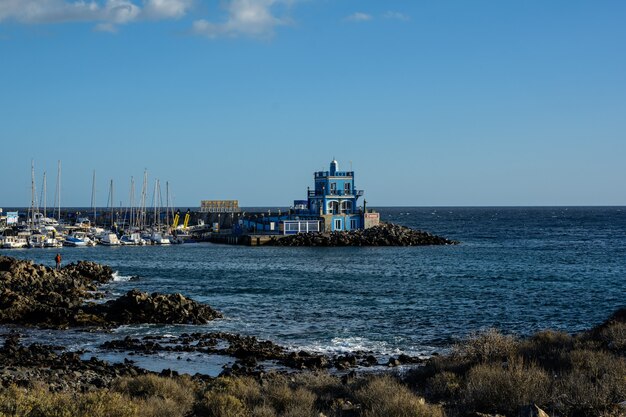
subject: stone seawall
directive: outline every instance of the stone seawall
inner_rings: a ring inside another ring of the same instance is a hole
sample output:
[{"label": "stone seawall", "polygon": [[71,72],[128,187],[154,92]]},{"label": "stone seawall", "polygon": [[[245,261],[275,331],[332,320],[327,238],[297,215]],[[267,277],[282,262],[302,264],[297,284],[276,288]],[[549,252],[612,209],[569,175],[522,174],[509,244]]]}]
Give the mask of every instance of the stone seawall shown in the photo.
[{"label": "stone seawall", "polygon": [[350,246],[415,246],[438,245],[454,245],[460,242],[451,240],[422,231],[416,230],[403,226],[387,223],[383,223],[378,226],[363,230],[348,231],[325,233],[305,233],[281,237],[274,237],[266,244],[272,246],[320,246],[327,247]]}]

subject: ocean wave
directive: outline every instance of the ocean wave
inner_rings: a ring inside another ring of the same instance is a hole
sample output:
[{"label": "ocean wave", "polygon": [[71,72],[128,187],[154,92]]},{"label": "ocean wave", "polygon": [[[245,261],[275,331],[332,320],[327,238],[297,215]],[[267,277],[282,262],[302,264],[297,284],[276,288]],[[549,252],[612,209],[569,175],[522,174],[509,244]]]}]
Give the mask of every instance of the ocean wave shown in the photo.
[{"label": "ocean wave", "polygon": [[131,280],[132,278],[132,276],[130,276],[120,275],[118,271],[114,271],[112,275],[113,279],[113,281],[120,282],[126,282]]}]

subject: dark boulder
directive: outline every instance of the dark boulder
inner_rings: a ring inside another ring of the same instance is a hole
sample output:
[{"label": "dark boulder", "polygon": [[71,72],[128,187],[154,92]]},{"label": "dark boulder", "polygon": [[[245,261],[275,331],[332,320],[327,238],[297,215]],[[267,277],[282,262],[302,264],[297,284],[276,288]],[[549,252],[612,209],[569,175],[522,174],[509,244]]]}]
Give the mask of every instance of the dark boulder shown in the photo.
[{"label": "dark boulder", "polygon": [[394,224],[387,223],[383,223],[379,225],[365,230],[344,231],[327,233],[307,233],[285,236],[277,236],[273,237],[268,241],[267,245],[279,246],[324,246],[328,247],[343,246],[414,246],[437,245],[451,245],[458,244],[459,242],[433,235],[429,233]]}]

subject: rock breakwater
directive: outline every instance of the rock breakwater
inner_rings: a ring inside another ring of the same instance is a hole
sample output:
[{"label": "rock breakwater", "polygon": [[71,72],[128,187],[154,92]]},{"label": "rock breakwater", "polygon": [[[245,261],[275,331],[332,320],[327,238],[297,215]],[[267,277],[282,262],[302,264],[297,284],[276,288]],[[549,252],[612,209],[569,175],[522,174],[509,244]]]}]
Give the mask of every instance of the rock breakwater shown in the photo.
[{"label": "rock breakwater", "polygon": [[326,247],[349,246],[415,246],[438,245],[454,245],[460,242],[451,240],[422,231],[412,229],[404,226],[388,223],[383,223],[378,226],[363,230],[347,231],[324,233],[305,233],[281,237],[274,237],[266,244],[272,246],[321,246]]}]

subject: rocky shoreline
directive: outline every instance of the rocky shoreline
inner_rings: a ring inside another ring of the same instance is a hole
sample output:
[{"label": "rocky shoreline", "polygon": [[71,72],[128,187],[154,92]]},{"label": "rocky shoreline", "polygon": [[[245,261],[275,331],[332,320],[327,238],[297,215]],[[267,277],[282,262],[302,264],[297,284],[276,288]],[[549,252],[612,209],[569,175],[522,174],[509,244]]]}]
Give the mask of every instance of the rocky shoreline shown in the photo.
[{"label": "rocky shoreline", "polygon": [[[341,355],[324,355],[303,351],[296,352],[256,337],[216,332],[191,332],[177,336],[155,335],[107,340],[99,346],[98,351],[128,356],[120,363],[107,362],[86,351],[70,351],[67,347],[41,343],[23,344],[19,326],[62,329],[105,330],[124,324],[157,323],[202,324],[220,317],[221,313],[179,294],[147,294],[134,289],[114,300],[101,302],[104,295],[100,287],[114,278],[111,268],[90,262],[77,262],[57,271],[26,261],[0,256],[0,322],[6,326],[0,344],[0,415],[25,416],[54,415],[96,417],[102,416],[255,417],[299,416],[350,417],[416,416],[431,417],[547,417],[620,417],[626,414],[626,309],[619,309],[605,323],[575,335],[547,330],[521,340],[492,330],[474,336],[455,346],[451,354],[424,359],[402,355],[381,360],[369,352],[353,352]],[[152,372],[135,365],[134,355],[154,357],[164,354],[189,354],[231,358],[217,377],[199,373],[188,377],[170,369]],[[392,376],[382,371],[408,365]],[[379,371],[373,374],[364,371],[373,368]]]},{"label": "rocky shoreline", "polygon": [[112,268],[92,262],[84,261],[69,265],[57,270],[28,261],[20,260],[0,255],[0,324],[16,324],[41,327],[60,328],[87,326],[114,327],[125,324],[143,323],[166,324],[202,324],[221,317],[220,313],[208,306],[189,299],[180,294],[165,295],[157,293],[149,294],[134,290],[117,299],[98,304],[92,301],[103,298],[104,294],[100,290],[100,285],[114,280]]},{"label": "rocky shoreline", "polygon": [[304,233],[277,238],[273,237],[265,244],[271,246],[314,246],[329,247],[352,246],[419,246],[442,245],[456,245],[460,242],[431,234],[427,232],[412,229],[404,226],[388,223],[381,223],[380,225],[364,230],[345,231],[326,233]]},{"label": "rocky shoreline", "polygon": [[[228,357],[232,360],[223,367],[222,375],[259,376],[278,368],[295,371],[317,371],[324,370],[347,371],[361,367],[391,367],[422,362],[420,358],[403,355],[384,360],[374,357],[371,352],[354,352],[349,354],[330,356],[303,351],[291,352],[281,346],[249,336],[226,333],[191,333],[168,337],[155,335],[138,338],[128,337],[104,342],[99,348],[107,352],[119,352],[121,356],[127,356],[123,363],[109,363],[96,358],[80,359],[89,352],[70,352],[63,346],[55,346],[38,343],[23,345],[18,328],[4,335],[4,345],[0,352],[0,385],[7,386],[12,384],[25,385],[29,379],[43,381],[53,387],[71,388],[83,391],[107,386],[115,377],[143,375],[151,372],[134,366],[131,355],[155,355],[161,353],[191,353]],[[113,270],[108,266],[86,261],[71,264],[57,270],[28,261],[0,256],[0,324],[55,329],[109,330],[127,324],[203,324],[222,317],[221,313],[204,304],[198,303],[180,294],[145,293],[134,289],[115,299],[104,302],[100,301],[105,295],[99,287],[113,280]],[[171,375],[176,371],[166,370],[164,374]],[[199,374],[195,377],[202,379],[209,376]]]}]

